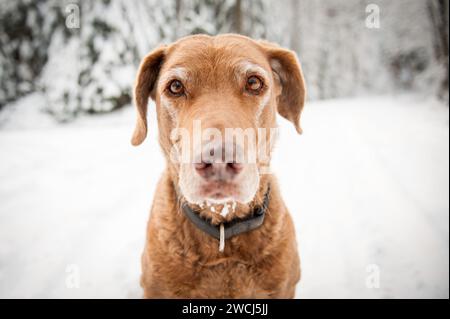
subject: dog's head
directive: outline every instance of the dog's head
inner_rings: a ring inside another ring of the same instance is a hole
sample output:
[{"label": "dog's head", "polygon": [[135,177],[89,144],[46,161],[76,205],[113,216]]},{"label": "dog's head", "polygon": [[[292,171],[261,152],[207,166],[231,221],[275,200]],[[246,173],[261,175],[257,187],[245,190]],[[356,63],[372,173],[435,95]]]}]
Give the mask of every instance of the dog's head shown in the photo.
[{"label": "dog's head", "polygon": [[138,114],[137,122],[132,141],[133,146],[141,144],[147,135],[147,123],[146,116],[149,96],[156,102],[161,146],[168,160],[168,165],[174,176],[174,181],[187,201],[198,205],[205,201],[218,202],[234,201],[245,203],[252,201],[258,189],[261,175],[268,167],[273,141],[273,130],[276,126],[276,112],[293,123],[297,131],[301,134],[300,117],[305,98],[305,86],[300,66],[295,53],[264,41],[256,41],[239,35],[222,35],[213,37],[202,35],[185,37],[171,45],[159,47],[144,58],[139,69],[134,93]]}]

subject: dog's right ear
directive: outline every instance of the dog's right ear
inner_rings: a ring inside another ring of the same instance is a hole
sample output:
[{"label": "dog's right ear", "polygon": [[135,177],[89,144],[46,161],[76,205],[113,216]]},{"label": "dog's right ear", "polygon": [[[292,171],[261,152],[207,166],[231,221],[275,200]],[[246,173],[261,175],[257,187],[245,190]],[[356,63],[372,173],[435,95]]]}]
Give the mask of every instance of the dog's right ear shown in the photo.
[{"label": "dog's right ear", "polygon": [[277,108],[280,115],[293,123],[298,133],[302,134],[302,129],[300,125],[300,116],[302,112],[306,96],[306,91],[305,82],[299,61],[295,52],[290,50],[284,49],[275,44],[265,41],[259,41],[267,56],[277,82],[282,89],[277,98]]},{"label": "dog's right ear", "polygon": [[134,99],[137,110],[137,120],[136,125],[131,142],[134,146],[140,145],[144,140],[147,134],[147,108],[149,95],[155,100],[155,84],[162,64],[165,56],[166,46],[161,46],[150,53],[141,62],[137,76],[134,92]]}]

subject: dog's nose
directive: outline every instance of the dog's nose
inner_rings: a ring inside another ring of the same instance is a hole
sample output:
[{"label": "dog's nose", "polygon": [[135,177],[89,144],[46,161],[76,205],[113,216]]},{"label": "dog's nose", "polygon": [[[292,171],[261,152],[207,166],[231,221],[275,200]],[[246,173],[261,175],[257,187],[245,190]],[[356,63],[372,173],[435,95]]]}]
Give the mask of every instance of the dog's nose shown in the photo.
[{"label": "dog's nose", "polygon": [[207,180],[222,181],[231,181],[241,172],[243,167],[242,164],[233,162],[224,163],[206,162],[203,162],[194,164],[197,172],[200,176]]},{"label": "dog's nose", "polygon": [[244,168],[243,162],[241,157],[242,153],[241,147],[233,143],[208,143],[202,146],[200,159],[194,165],[196,172],[204,179],[208,181],[221,181],[225,182],[233,180]]}]

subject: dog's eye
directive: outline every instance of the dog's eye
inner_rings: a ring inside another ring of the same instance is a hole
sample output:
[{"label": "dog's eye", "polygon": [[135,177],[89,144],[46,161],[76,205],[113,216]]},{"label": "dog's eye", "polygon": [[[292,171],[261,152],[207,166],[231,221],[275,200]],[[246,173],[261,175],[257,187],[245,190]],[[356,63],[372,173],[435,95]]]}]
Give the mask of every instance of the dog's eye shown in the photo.
[{"label": "dog's eye", "polygon": [[246,90],[251,93],[254,94],[259,94],[262,89],[264,84],[262,80],[259,77],[255,76],[250,76],[247,80],[246,86]]},{"label": "dog's eye", "polygon": [[184,87],[180,80],[174,80],[169,84],[168,89],[171,94],[175,96],[180,96],[184,94]]}]

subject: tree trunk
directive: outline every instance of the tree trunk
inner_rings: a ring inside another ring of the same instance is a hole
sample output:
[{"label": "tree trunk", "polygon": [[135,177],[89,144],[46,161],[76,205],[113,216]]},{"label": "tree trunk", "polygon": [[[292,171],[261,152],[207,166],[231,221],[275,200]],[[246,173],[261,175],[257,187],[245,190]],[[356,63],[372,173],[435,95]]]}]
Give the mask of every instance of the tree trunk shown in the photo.
[{"label": "tree trunk", "polygon": [[300,51],[300,41],[299,34],[300,32],[299,19],[298,17],[300,9],[300,0],[291,0],[291,5],[290,3],[291,8],[290,23],[290,45],[291,49],[297,52],[298,54]]},{"label": "tree trunk", "polygon": [[448,32],[449,24],[449,8],[447,0],[430,0],[427,5],[430,18],[433,28],[433,46],[435,58],[445,69],[445,73],[442,79],[438,94],[439,98],[444,98],[444,97],[448,91],[449,81],[449,36]]},{"label": "tree trunk", "polygon": [[182,20],[182,0],[176,0],[175,3],[176,24],[175,28],[176,28],[174,33],[175,37],[175,39],[179,38],[181,36]]},{"label": "tree trunk", "polygon": [[242,18],[242,5],[241,0],[236,0],[236,2],[234,8],[234,20],[233,31],[236,33],[241,34],[243,33]]}]

